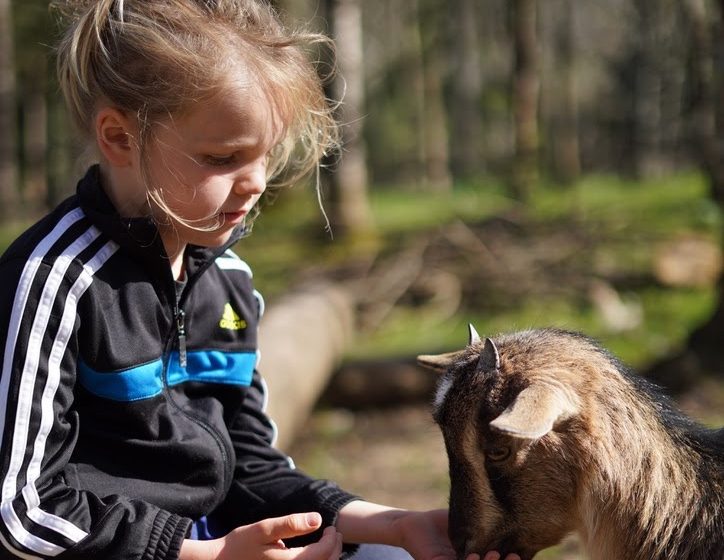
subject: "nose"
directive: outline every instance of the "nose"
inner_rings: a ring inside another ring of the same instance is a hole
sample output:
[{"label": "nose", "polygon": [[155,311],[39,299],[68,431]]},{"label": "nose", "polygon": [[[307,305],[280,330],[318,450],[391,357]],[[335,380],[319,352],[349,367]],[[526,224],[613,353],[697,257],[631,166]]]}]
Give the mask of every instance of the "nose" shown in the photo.
[{"label": "nose", "polygon": [[466,529],[465,529],[451,517],[449,521],[449,525],[448,536],[459,558],[464,558],[469,551],[470,538]]},{"label": "nose", "polygon": [[234,180],[233,191],[239,196],[259,195],[263,193],[266,187],[266,173],[263,166],[256,166],[252,169],[247,169],[239,176]]}]

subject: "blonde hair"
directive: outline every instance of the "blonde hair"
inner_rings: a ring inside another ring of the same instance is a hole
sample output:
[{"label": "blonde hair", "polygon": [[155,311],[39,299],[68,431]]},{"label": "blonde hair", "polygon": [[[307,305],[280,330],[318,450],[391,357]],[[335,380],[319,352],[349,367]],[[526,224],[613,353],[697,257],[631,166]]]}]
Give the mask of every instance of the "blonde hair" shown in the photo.
[{"label": "blonde hair", "polygon": [[139,135],[136,141],[141,152],[148,195],[171,217],[178,219],[163,201],[162,193],[149,182],[148,164],[144,155],[153,135],[154,124],[166,117],[181,114],[194,103],[217,93],[230,69],[242,63],[251,72],[282,128],[282,139],[270,156],[268,178],[270,185],[290,185],[320,165],[320,160],[338,147],[338,130],[332,114],[334,109],[325,96],[317,68],[307,55],[310,47],[331,46],[329,39],[321,34],[286,30],[266,0],[59,0],[53,4],[70,23],[57,48],[57,68],[60,86],[73,121],[83,134],[92,137],[95,108],[100,101],[109,102],[137,118]]}]

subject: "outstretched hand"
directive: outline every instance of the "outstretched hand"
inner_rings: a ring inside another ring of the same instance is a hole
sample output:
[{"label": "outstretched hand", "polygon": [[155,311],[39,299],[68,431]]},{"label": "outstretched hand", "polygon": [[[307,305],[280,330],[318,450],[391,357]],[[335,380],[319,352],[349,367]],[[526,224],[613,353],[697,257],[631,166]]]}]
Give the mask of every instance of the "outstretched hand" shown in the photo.
[{"label": "outstretched hand", "polygon": [[[448,538],[448,512],[444,509],[440,509],[422,512],[411,511],[397,518],[395,522],[398,526],[402,546],[417,560],[456,560],[457,556]],[[493,551],[486,553],[482,560],[502,560],[500,554]],[[508,554],[504,560],[520,560],[519,556],[515,554]],[[481,560],[480,554],[470,554],[466,560]]]},{"label": "outstretched hand", "polygon": [[237,560],[242,557],[246,560],[338,560],[342,550],[342,537],[334,527],[327,527],[319,541],[304,547],[287,548],[282,540],[310,533],[318,529],[323,521],[318,513],[306,513],[266,519],[256,523],[236,528],[225,536],[217,539],[206,541],[184,540],[178,560]]}]

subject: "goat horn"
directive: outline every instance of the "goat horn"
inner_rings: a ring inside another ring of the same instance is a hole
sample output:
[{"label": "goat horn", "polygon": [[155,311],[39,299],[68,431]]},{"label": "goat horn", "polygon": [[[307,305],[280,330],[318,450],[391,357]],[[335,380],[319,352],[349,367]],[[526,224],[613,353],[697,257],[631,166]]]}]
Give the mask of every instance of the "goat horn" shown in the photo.
[{"label": "goat horn", "polygon": [[468,326],[469,332],[469,337],[468,346],[470,346],[480,341],[481,339],[480,335],[479,335],[474,326],[473,326],[471,322]]},{"label": "goat horn", "polygon": [[577,402],[564,389],[544,384],[538,383],[529,386],[521,391],[510,406],[496,418],[489,423],[492,428],[517,438],[534,440],[542,437],[552,430],[554,425],[559,421],[574,415],[578,409]]},{"label": "goat horn", "polygon": [[484,372],[491,372],[499,370],[500,366],[500,358],[498,350],[492,339],[486,337],[484,346],[481,352],[476,370]]}]

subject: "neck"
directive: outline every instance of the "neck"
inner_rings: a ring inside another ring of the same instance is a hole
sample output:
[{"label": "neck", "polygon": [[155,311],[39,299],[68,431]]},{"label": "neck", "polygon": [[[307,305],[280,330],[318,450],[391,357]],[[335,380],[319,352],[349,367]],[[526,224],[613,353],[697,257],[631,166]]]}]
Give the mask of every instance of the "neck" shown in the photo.
[{"label": "neck", "polygon": [[103,161],[99,164],[101,185],[106,194],[121,217],[132,218],[148,216],[150,212],[146,191],[142,181],[130,175],[130,168],[112,166]]},{"label": "neck", "polygon": [[[612,402],[603,403],[599,412],[603,419],[599,427],[602,433],[593,452],[599,462],[590,469],[598,474],[589,480],[579,507],[581,512],[587,512],[581,523],[581,533],[591,560],[626,558],[632,560],[666,560],[676,558],[695,558],[685,553],[690,552],[696,537],[691,528],[701,510],[702,486],[696,471],[700,456],[673,436],[660,422],[658,412],[635,396],[618,393],[614,389],[608,396]],[[605,415],[604,410],[615,411],[615,415]]]},{"label": "neck", "polygon": [[182,243],[172,228],[163,228],[159,227],[160,234],[170,265],[174,280],[182,280],[185,276],[185,268],[184,257],[186,244]]},{"label": "neck", "polygon": [[[113,166],[101,161],[100,168],[101,184],[103,188],[119,215],[126,218],[133,218],[151,215],[146,191],[142,186],[142,182],[135,177],[130,175],[130,168]],[[169,261],[174,279],[179,280],[184,277],[184,253],[186,245],[181,242],[173,226],[164,226],[159,225],[158,229]]]}]

